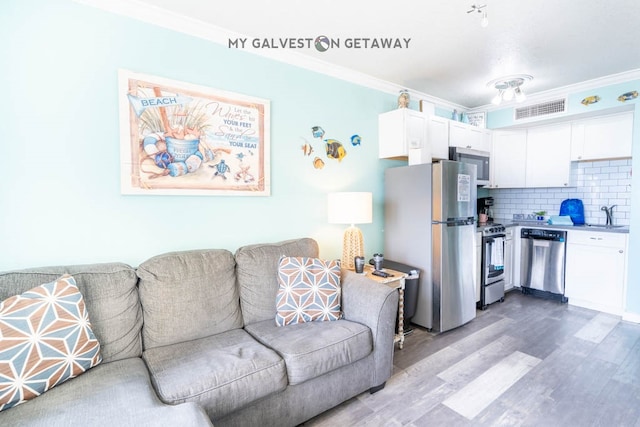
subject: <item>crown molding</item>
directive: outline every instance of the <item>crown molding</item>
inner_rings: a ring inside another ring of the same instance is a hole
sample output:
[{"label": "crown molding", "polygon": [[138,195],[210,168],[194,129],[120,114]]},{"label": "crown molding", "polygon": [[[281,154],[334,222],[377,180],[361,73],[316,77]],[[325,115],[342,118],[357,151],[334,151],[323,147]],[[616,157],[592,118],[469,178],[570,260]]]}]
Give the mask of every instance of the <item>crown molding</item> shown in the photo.
[{"label": "crown molding", "polygon": [[[121,15],[164,28],[210,41],[227,47],[229,38],[243,38],[247,36],[195,19],[183,16],[164,9],[134,0],[72,0],[78,3],[94,7],[109,12]],[[314,57],[286,50],[251,49],[233,48],[292,65],[385,93],[396,95],[402,90],[407,90],[413,100],[424,100],[446,109],[456,109],[462,112],[468,111],[467,107],[394,83],[389,82],[345,67],[338,66]]]},{"label": "crown molding", "polygon": [[568,96],[570,94],[590,90],[634,80],[640,79],[640,69],[634,69],[628,71],[601,77],[536,93],[527,94],[526,102],[520,104],[512,101],[498,105],[489,104],[471,109],[470,112],[481,111],[493,111],[500,110],[511,107],[524,106],[534,104]]}]

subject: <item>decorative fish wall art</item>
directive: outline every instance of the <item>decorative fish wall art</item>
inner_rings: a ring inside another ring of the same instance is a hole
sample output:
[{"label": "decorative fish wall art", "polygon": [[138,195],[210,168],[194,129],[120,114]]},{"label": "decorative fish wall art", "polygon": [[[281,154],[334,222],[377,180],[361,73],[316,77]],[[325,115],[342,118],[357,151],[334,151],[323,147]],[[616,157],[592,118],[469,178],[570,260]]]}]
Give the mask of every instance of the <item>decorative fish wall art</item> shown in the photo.
[{"label": "decorative fish wall art", "polygon": [[617,99],[617,100],[621,102],[625,102],[631,100],[632,100],[638,97],[638,91],[632,91],[621,94]]},{"label": "decorative fish wall art", "polygon": [[[324,139],[326,156],[328,159],[332,159],[341,162],[347,154],[347,150],[339,140],[331,138]],[[309,142],[305,137],[300,137],[303,143],[300,147],[304,157],[309,157],[316,152],[311,142]],[[311,131],[313,138],[322,140],[325,133],[324,129],[320,126],[312,126]],[[325,165],[324,160],[318,156],[315,156],[312,162],[313,167],[316,169],[323,169]],[[350,138],[351,145],[354,147],[359,147],[362,142],[361,136],[357,134],[353,134]]]},{"label": "decorative fish wall art", "polygon": [[582,104],[586,106],[596,103],[601,99],[600,97],[596,95],[592,95],[592,96],[585,97],[581,102]]}]

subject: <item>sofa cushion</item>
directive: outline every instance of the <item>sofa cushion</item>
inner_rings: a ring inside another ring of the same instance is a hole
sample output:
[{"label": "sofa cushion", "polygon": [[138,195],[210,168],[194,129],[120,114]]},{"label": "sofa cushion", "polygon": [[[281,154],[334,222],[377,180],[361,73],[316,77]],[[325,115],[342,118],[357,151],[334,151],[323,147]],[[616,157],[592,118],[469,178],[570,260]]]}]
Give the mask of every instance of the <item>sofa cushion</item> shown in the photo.
[{"label": "sofa cushion", "polygon": [[340,266],[338,260],[326,261],[318,258],[302,257],[281,257],[278,268],[278,276],[279,288],[276,300],[276,325],[281,326],[311,321],[323,321],[338,320],[341,316],[341,307]]},{"label": "sofa cushion", "polygon": [[209,337],[177,344],[144,350],[143,357],[147,363],[154,385],[159,396],[164,402],[173,404],[191,401],[203,406],[211,418],[220,417],[269,394],[283,390],[287,385],[286,373],[283,360],[274,351],[263,346],[243,330],[236,329]]},{"label": "sofa cushion", "polygon": [[195,404],[189,403],[176,406],[165,405],[157,397],[150,382],[148,371],[142,359],[136,357],[109,363],[104,363],[28,402],[0,413],[0,426],[56,427],[81,426],[101,427],[126,426],[210,426],[211,424],[205,412]]},{"label": "sofa cushion", "polygon": [[56,281],[44,284],[18,295],[9,298],[0,303],[0,411],[16,406],[38,396],[56,386],[83,373],[101,362],[100,345],[92,331],[90,321],[82,296],[72,276],[64,275]]},{"label": "sofa cushion", "polygon": [[156,347],[202,338],[243,326],[235,275],[235,262],[231,253],[227,250],[215,249],[213,250],[197,250],[168,253],[151,258],[140,265],[137,272],[140,279],[139,291],[144,313],[143,342],[145,350]]},{"label": "sofa cushion", "polygon": [[66,273],[73,276],[79,289],[83,296],[86,308],[91,317],[92,330],[100,343],[103,363],[142,355],[142,344],[140,334],[142,323],[142,313],[137,290],[137,277],[134,269],[124,263],[104,263],[87,265],[46,267],[0,273],[0,300],[22,293],[41,284],[53,281]]},{"label": "sofa cushion", "polygon": [[331,322],[310,322],[291,325],[284,327],[278,327],[271,319],[246,326],[246,331],[263,344],[275,350],[285,361],[289,383],[293,385],[298,384],[344,366],[348,365],[369,355],[373,348],[371,332],[369,328],[361,324],[344,320],[339,320]]},{"label": "sofa cushion", "polygon": [[318,246],[315,240],[308,238],[302,238],[277,243],[248,245],[238,249],[235,254],[235,259],[237,264],[236,271],[239,288],[242,311],[245,325],[269,319],[273,323],[276,313],[275,301],[279,286],[278,287],[277,271],[280,258],[284,256],[318,257]]}]

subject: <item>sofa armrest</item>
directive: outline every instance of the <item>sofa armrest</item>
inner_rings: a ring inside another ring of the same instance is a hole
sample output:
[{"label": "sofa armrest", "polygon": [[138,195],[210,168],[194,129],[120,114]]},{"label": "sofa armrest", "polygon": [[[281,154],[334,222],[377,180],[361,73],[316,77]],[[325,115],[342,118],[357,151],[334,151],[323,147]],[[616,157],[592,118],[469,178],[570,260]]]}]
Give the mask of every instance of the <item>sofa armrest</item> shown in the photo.
[{"label": "sofa armrest", "polygon": [[380,386],[392,375],[393,365],[394,339],[398,307],[398,291],[392,288],[349,270],[343,269],[341,273],[342,287],[342,308],[345,319],[366,325],[371,329],[373,340],[374,369],[372,375],[372,387]]}]

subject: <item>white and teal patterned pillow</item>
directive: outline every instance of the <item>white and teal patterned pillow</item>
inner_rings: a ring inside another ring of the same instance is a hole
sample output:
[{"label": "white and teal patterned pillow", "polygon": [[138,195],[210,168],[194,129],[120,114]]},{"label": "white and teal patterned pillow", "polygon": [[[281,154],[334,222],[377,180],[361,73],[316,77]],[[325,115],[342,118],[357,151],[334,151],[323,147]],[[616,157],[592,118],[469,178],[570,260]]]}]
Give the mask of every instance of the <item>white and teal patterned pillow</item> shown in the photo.
[{"label": "white and teal patterned pillow", "polygon": [[19,295],[13,296],[0,303],[0,411],[13,407],[38,396],[53,387],[81,374],[101,362],[100,345],[93,332],[83,298],[72,276],[65,275],[55,281],[36,287]]},{"label": "white and teal patterned pillow", "polygon": [[276,324],[280,326],[313,321],[326,321],[337,320],[341,318],[341,295],[340,266],[337,260],[327,261],[316,258],[304,257],[281,257],[278,268],[278,278],[279,288],[276,300],[277,311],[276,316]]}]

